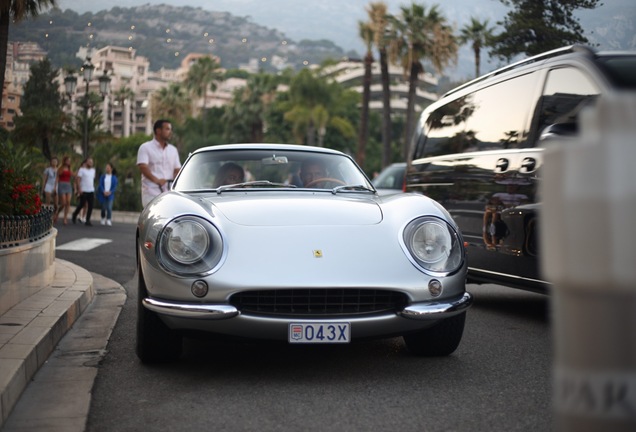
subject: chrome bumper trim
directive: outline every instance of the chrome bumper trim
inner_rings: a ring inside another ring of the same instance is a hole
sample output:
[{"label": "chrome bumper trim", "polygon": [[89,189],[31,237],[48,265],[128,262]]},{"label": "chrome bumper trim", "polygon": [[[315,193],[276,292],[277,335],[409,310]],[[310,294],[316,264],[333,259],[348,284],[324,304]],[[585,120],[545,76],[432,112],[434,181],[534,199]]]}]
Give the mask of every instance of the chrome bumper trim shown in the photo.
[{"label": "chrome bumper trim", "polygon": [[402,311],[399,313],[402,317],[420,320],[445,318],[453,316],[463,312],[469,308],[473,302],[473,298],[471,294],[466,291],[461,297],[440,302],[415,304],[408,306]]},{"label": "chrome bumper trim", "polygon": [[[239,311],[234,306],[228,305],[214,305],[192,304],[180,303],[146,298],[142,300],[143,307],[160,314],[177,317],[196,319],[227,319],[239,315]],[[444,301],[429,303],[421,303],[408,306],[398,314],[403,317],[419,320],[447,318],[463,312],[469,308],[473,301],[473,296],[466,291],[461,297]]]},{"label": "chrome bumper trim", "polygon": [[228,319],[236,316],[240,313],[234,306],[226,305],[189,304],[165,301],[145,297],[142,301],[143,306],[148,309],[159,314],[185,318],[200,319]]}]

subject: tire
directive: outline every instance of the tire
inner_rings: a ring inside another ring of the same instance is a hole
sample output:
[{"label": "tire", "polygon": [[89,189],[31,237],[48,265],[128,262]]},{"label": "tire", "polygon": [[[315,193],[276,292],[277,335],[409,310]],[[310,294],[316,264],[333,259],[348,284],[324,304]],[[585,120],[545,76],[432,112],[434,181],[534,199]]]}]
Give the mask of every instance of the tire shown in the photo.
[{"label": "tire", "polygon": [[464,328],[466,311],[450,318],[445,319],[431,327],[421,331],[404,335],[403,338],[407,348],[413,355],[434,357],[435,356],[446,356],[452,354],[458,346],[461,340]]},{"label": "tire", "polygon": [[142,303],[142,299],[147,296],[147,290],[140,266],[138,266],[138,284],[137,317],[136,352],[139,359],[144,363],[158,363],[174,361],[180,357],[182,350],[182,337],[176,332],[167,327],[161,320],[157,314],[145,308]]}]

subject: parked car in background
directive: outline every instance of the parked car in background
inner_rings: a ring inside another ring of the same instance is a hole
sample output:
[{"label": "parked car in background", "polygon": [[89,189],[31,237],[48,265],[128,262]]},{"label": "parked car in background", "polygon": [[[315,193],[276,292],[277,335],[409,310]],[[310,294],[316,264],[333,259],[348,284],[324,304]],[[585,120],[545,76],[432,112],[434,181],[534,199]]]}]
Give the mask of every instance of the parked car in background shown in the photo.
[{"label": "parked car in background", "polygon": [[[473,299],[465,290],[466,264],[461,234],[447,212],[433,200],[418,194],[379,196],[365,174],[350,157],[340,152],[316,147],[273,144],[236,144],[202,148],[189,155],[169,191],[155,198],[141,213],[137,229],[138,289],[137,354],[144,363],[174,359],[180,355],[183,333],[195,331],[226,336],[308,344],[321,343],[348,343],[359,339],[403,336],[407,349],[414,354],[435,356],[452,354],[462,339],[466,311]],[[249,169],[251,180],[244,175]]]},{"label": "parked car in background", "polygon": [[593,104],[600,95],[636,89],[636,52],[596,52],[585,46],[573,46],[551,51],[516,63],[485,75],[449,92],[423,112],[414,138],[412,160],[406,176],[406,190],[420,192],[436,200],[448,210],[459,227],[467,244],[468,281],[479,283],[496,283],[543,293],[549,292],[549,285],[543,278],[539,267],[538,216],[541,200],[538,191],[543,161],[543,149],[547,141],[554,138],[566,139],[578,133],[578,112]]},{"label": "parked car in background", "polygon": [[405,182],[406,163],[402,162],[400,163],[393,163],[382,170],[372,181],[373,184],[379,194],[384,195],[404,192]]}]

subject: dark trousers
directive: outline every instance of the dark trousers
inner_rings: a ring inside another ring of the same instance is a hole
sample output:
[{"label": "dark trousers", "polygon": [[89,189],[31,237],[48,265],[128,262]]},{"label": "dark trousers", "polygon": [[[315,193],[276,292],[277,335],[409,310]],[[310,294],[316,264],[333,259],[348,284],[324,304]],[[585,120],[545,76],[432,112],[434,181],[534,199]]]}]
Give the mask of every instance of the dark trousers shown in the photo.
[{"label": "dark trousers", "polygon": [[92,211],[93,210],[94,192],[83,192],[80,196],[80,200],[78,205],[76,209],[73,213],[73,220],[75,220],[83,207],[86,203],[88,204],[87,208],[86,217],[86,223],[90,222]]}]

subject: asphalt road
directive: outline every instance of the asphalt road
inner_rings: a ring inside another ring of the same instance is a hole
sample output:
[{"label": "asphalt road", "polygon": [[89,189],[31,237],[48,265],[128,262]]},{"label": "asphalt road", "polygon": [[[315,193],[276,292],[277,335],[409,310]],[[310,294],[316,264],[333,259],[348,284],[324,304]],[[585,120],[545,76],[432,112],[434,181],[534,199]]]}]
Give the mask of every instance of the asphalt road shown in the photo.
[{"label": "asphalt road", "polygon": [[59,228],[57,245],[83,238],[101,238],[114,240],[88,251],[56,251],[57,256],[119,282],[129,294],[108,345],[108,351],[100,366],[93,390],[87,431],[196,431],[213,429],[227,431],[375,431],[398,430],[445,431],[542,431],[552,429],[551,396],[551,339],[547,297],[492,285],[468,285],[475,298],[475,305],[469,310],[462,344],[453,355],[443,358],[420,358],[412,356],[405,349],[400,338],[335,346],[295,346],[275,344],[187,340],[184,355],[179,362],[151,367],[140,364],[134,353],[136,299],[134,225],[117,224],[112,227],[75,225]]}]

